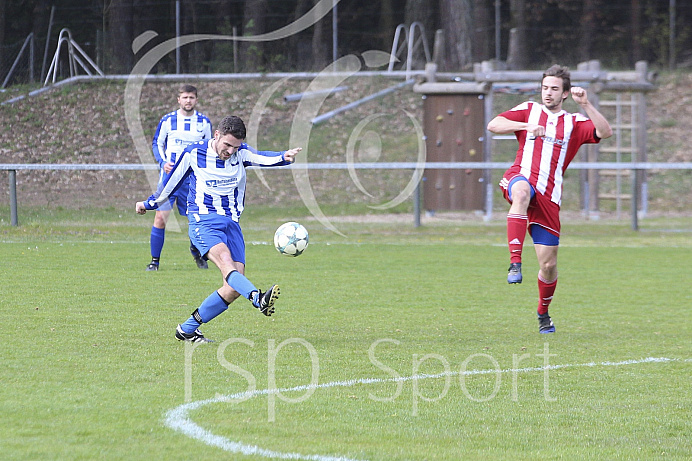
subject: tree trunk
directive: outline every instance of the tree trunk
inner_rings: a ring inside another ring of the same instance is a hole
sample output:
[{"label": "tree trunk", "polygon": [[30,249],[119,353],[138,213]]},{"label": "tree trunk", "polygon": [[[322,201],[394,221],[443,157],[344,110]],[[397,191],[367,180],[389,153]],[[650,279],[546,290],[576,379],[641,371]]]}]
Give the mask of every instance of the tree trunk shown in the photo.
[{"label": "tree trunk", "polygon": [[[331,55],[329,51],[332,47],[326,45],[331,44],[331,38],[328,33],[329,28],[326,26],[331,23],[327,19],[331,19],[331,15],[327,15],[326,17],[316,23],[313,27],[313,34],[311,43],[312,55],[312,70],[319,71],[323,70],[328,64],[330,61]],[[313,0],[313,5],[317,4],[318,0]]]},{"label": "tree trunk", "polygon": [[[438,2],[427,0],[407,0],[405,10],[405,23],[408,27],[414,22],[418,22],[422,24],[426,33],[426,38],[430,45],[431,53],[436,29],[436,17],[437,10],[434,5]],[[391,47],[391,41],[393,38],[394,30],[392,30],[388,48]]]},{"label": "tree trunk", "polygon": [[44,48],[47,41],[50,41],[50,37],[46,37],[50,15],[51,6],[49,0],[38,0],[34,6],[32,13],[33,22],[32,27],[32,31],[34,35],[34,50],[35,54],[34,59],[34,78],[39,79],[40,81],[41,75],[40,75]]},{"label": "tree trunk", "polygon": [[[223,73],[232,73],[241,71],[236,66],[237,56],[236,51],[239,52],[240,42],[235,42],[228,40],[220,40],[218,41],[213,41],[208,48],[208,60],[210,64],[207,68],[208,72]],[[211,8],[215,11],[215,15],[219,20],[215,21],[215,26],[214,30],[216,34],[228,37],[232,36],[234,27],[240,32],[242,23],[236,7],[233,3],[222,0],[218,0]]]},{"label": "tree trunk", "polygon": [[507,67],[514,70],[527,68],[528,64],[528,53],[526,29],[526,0],[510,0],[511,23],[512,25],[510,40],[510,45],[508,50]]},{"label": "tree trunk", "polygon": [[[133,7],[132,28],[132,35],[133,39],[148,30],[159,31],[155,17],[150,14],[142,14],[147,12],[150,5],[147,0],[136,0]],[[143,46],[135,55],[135,62],[142,56],[148,52],[156,43],[156,41],[151,41]],[[166,16],[169,12],[168,9],[162,9],[162,15]],[[173,32],[175,32],[175,17],[173,17]],[[170,11],[175,12],[174,4]],[[128,43],[128,48],[130,48],[131,43]]]},{"label": "tree trunk", "polygon": [[[265,32],[265,18],[268,13],[268,0],[246,0],[243,12],[243,26],[242,35],[247,36],[252,36],[261,34]],[[264,70],[266,61],[265,47],[263,42],[241,42],[241,55],[243,62],[241,66],[247,72],[252,72]]]},{"label": "tree trunk", "polygon": [[385,50],[390,49],[392,40],[397,24],[394,24],[393,11],[391,0],[381,0],[379,19],[380,43],[376,45],[376,49],[381,49]]},{"label": "tree trunk", "polygon": [[443,71],[460,71],[472,65],[471,38],[473,34],[473,27],[472,20],[473,16],[472,5],[472,0],[441,0],[440,17],[440,23],[445,35],[445,52],[447,59]]},{"label": "tree trunk", "polygon": [[492,9],[493,3],[486,0],[474,0],[474,29],[473,34],[474,40],[472,45],[473,62],[479,62],[494,58],[493,38],[494,34],[494,10]]},{"label": "tree trunk", "polygon": [[642,55],[641,40],[642,29],[641,25],[642,11],[640,0],[631,0],[631,47],[630,45],[631,53],[631,57],[630,55],[631,62],[636,62],[640,60]]},{"label": "tree trunk", "polygon": [[3,53],[5,42],[5,32],[6,24],[5,26],[6,16],[6,0],[0,0],[0,67],[2,67],[4,60],[4,53]]},{"label": "tree trunk", "polygon": [[133,39],[133,0],[112,0],[109,12],[109,30],[110,34],[109,47],[112,58],[110,71],[113,73],[129,73],[133,65],[133,54],[130,45]]},{"label": "tree trunk", "polygon": [[580,23],[579,54],[579,62],[585,62],[591,60],[592,54],[593,42],[597,32],[596,18],[597,10],[596,6],[597,0],[583,0],[582,9],[582,14]]},{"label": "tree trunk", "polygon": [[[306,31],[299,33],[290,35],[287,39],[289,53],[285,56],[285,60],[284,64],[290,68],[305,69],[311,69],[315,62],[316,57],[314,54],[314,37],[318,29],[313,29],[311,35]],[[316,3],[312,0],[297,0],[291,21],[296,21],[304,15]],[[324,20],[317,23],[314,27],[321,24]]]},{"label": "tree trunk", "polygon": [[[207,58],[206,54],[206,42],[194,42],[183,47],[180,51],[185,66],[181,65],[181,73],[201,73],[205,71],[202,67]],[[200,33],[198,22],[199,20],[197,12],[197,8],[194,1],[188,0],[181,1],[181,13],[183,21],[183,26],[181,31],[181,35],[188,35]]]}]

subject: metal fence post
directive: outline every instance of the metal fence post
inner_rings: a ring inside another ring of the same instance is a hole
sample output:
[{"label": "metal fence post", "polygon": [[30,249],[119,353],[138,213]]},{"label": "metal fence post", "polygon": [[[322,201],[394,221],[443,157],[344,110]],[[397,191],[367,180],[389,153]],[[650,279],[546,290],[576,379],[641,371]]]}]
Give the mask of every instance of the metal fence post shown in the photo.
[{"label": "metal fence post", "polygon": [[631,172],[632,182],[632,187],[631,210],[631,224],[632,230],[637,231],[639,230],[638,219],[638,172],[636,168],[632,168]]},{"label": "metal fence post", "polygon": [[414,209],[414,227],[421,227],[421,199],[420,194],[421,196],[420,187],[421,181],[419,181],[415,188],[414,193],[414,201],[413,205]]},{"label": "metal fence post", "polygon": [[18,226],[17,200],[16,189],[16,170],[9,170],[9,180],[10,198],[11,220],[11,226]]}]

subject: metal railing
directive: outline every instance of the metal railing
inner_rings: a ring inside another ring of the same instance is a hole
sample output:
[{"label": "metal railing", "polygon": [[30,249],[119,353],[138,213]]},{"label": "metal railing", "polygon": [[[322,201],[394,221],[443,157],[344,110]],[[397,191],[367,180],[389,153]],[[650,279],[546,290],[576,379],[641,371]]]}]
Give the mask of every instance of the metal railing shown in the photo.
[{"label": "metal railing", "polygon": [[[386,169],[401,169],[418,171],[422,170],[443,169],[464,170],[468,169],[495,170],[504,170],[511,166],[511,162],[395,162],[387,163],[296,163],[292,165],[275,168],[280,170],[302,169],[315,170]],[[0,170],[9,171],[11,226],[18,226],[18,215],[16,177],[17,171],[26,170],[89,170],[93,171],[116,170],[124,171],[129,170],[158,170],[159,165],[153,164],[0,164]],[[639,202],[637,192],[637,171],[658,170],[692,170],[692,162],[665,163],[647,162],[598,162],[594,163],[574,162],[569,165],[569,169],[582,170],[631,170],[632,184],[631,217],[633,230],[639,230],[638,219]],[[413,194],[414,208],[414,223],[416,227],[420,226],[420,216],[421,212],[420,199],[420,182]],[[485,219],[489,220],[492,214],[493,206],[493,190],[495,186],[491,184],[486,184],[486,202]]]}]

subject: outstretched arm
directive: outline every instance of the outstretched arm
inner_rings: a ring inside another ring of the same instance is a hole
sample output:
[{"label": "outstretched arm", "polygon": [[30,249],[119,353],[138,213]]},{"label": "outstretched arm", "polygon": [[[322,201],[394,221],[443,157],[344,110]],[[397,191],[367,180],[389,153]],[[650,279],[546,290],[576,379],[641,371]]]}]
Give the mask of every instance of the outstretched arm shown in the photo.
[{"label": "outstretched arm", "polygon": [[290,149],[284,152],[284,160],[289,162],[292,163],[295,161],[295,156],[303,149],[301,147]]},{"label": "outstretched arm", "polygon": [[245,144],[244,143],[239,152],[242,156],[244,166],[261,166],[265,167],[270,166],[284,166],[289,165],[295,161],[295,156],[303,149],[299,147],[287,150],[288,151],[259,151],[252,147]]},{"label": "outstretched arm", "polygon": [[585,89],[580,87],[571,87],[571,93],[574,101],[584,110],[586,114],[593,123],[596,130],[596,134],[599,138],[604,139],[611,137],[613,133],[608,121],[605,118],[591,103],[588,99],[587,93]]}]

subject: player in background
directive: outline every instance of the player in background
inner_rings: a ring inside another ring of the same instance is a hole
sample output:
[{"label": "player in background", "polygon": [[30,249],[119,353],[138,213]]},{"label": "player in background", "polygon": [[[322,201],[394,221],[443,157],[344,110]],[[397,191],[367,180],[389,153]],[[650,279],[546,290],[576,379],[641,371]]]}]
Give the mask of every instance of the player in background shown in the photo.
[{"label": "player in background", "polygon": [[[207,117],[194,109],[198,101],[196,87],[185,84],[180,86],[177,100],[180,108],[163,116],[158,125],[152,143],[153,154],[160,167],[159,188],[163,182],[166,176],[172,169],[182,151],[189,145],[198,141],[211,138],[211,122]],[[157,271],[159,267],[161,254],[165,239],[165,228],[171,212],[175,203],[181,216],[185,216],[188,190],[188,186],[185,182],[169,199],[168,203],[163,205],[156,211],[150,237],[151,262],[147,266],[146,271]],[[208,265],[191,242],[190,247],[191,253],[198,267],[205,270]]]},{"label": "player in background", "polygon": [[[586,89],[579,87],[571,87],[570,73],[566,67],[555,65],[545,71],[541,83],[541,104],[534,102],[525,102],[497,116],[489,122],[487,129],[496,134],[514,133],[520,145],[513,165],[504,173],[500,186],[510,207],[507,217],[507,234],[510,257],[508,283],[522,283],[522,251],[527,228],[532,238],[539,265],[538,280],[538,311],[539,333],[553,333],[555,329],[548,311],[555,291],[558,277],[557,260],[560,231],[560,221],[559,216],[564,172],[583,143],[597,143],[613,134],[608,122],[588,99]],[[571,93],[573,99],[587,115],[568,113],[562,109],[563,103]]]},{"label": "player in background", "polygon": [[257,151],[245,143],[246,129],[244,122],[235,115],[222,119],[211,140],[194,143],[184,150],[160,189],[145,201],[136,203],[136,211],[139,215],[156,209],[165,203],[189,177],[190,190],[187,206],[190,239],[205,259],[211,260],[221,271],[223,286],[209,295],[184,323],[177,326],[175,336],[178,340],[194,342],[210,342],[198,329],[201,324],[209,322],[227,309],[229,304],[242,295],[266,316],[274,314],[274,304],[280,292],[278,285],[273,285],[265,292],[259,291],[245,275],[245,244],[239,221],[244,205],[247,166],[279,166],[292,164],[301,147],[281,152]]}]

